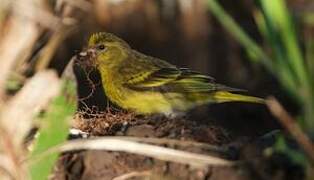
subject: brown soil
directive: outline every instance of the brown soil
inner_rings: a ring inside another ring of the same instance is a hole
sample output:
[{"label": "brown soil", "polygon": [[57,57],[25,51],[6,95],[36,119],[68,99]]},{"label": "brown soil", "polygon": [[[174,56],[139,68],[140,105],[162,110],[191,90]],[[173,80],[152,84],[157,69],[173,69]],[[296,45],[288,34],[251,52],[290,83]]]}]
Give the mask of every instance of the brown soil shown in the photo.
[{"label": "brown soil", "polygon": [[246,137],[233,137],[221,127],[208,123],[203,123],[195,121],[187,117],[169,118],[161,116],[142,117],[127,113],[120,112],[109,112],[105,113],[99,113],[86,119],[86,114],[79,114],[76,119],[75,123],[75,127],[89,133],[90,136],[104,136],[109,135],[165,138],[206,143],[210,145],[216,145],[223,150],[215,152],[208,149],[195,146],[181,147],[179,146],[163,145],[176,149],[202,154],[208,154],[226,158],[232,160],[238,160],[241,162],[237,166],[229,167],[221,167],[193,168],[187,165],[163,161],[143,156],[119,152],[96,151],[90,150],[76,152],[66,153],[61,156],[53,174],[52,179],[65,179],[72,180],[80,179],[84,180],[93,179],[112,179],[123,175],[130,176],[126,178],[121,177],[121,179],[199,179],[222,180],[226,179],[231,180],[262,179],[299,179],[303,177],[302,172],[297,170],[295,166],[289,166],[290,162],[286,161],[281,155],[266,158],[262,154],[262,150],[269,141],[268,139],[257,138],[256,140],[250,140]]}]

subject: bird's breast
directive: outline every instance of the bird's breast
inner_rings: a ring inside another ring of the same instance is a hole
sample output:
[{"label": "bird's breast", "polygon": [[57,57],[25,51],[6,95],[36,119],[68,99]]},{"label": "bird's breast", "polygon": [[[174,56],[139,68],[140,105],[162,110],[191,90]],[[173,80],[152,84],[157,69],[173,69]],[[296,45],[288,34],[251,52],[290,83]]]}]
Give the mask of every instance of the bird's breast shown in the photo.
[{"label": "bird's breast", "polygon": [[103,82],[104,86],[104,89],[107,96],[112,102],[125,109],[134,111],[140,114],[144,114],[161,113],[168,114],[172,113],[172,108],[171,104],[168,100],[162,93],[149,91],[138,91],[130,89],[129,88],[117,83],[111,82]]},{"label": "bird's breast", "polygon": [[125,108],[130,109],[132,109],[141,114],[146,114],[159,113],[168,114],[172,113],[172,106],[171,104],[163,94],[156,92],[139,92],[131,90],[130,92],[129,90],[129,96],[125,99],[124,104]]}]

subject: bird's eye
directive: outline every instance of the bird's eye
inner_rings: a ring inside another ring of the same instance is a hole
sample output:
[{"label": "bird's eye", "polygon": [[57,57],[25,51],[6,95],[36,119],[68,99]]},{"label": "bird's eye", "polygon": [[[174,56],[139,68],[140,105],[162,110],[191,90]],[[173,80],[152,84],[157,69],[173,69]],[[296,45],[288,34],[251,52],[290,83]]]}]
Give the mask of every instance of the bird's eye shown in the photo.
[{"label": "bird's eye", "polygon": [[105,49],[105,45],[101,44],[102,45],[98,45],[97,48],[99,50],[104,50]]}]

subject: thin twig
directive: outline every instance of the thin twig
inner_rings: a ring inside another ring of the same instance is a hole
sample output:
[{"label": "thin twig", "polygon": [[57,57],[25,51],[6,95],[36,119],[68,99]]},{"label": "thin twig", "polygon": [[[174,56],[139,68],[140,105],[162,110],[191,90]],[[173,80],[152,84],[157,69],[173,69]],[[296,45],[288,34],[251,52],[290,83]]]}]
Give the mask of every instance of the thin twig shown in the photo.
[{"label": "thin twig", "polygon": [[268,107],[272,113],[282,125],[295,139],[300,146],[308,156],[314,164],[314,146],[309,137],[305,134],[297,123],[295,119],[294,119],[290,116],[276,99],[272,97],[271,97],[267,99],[266,103]]}]

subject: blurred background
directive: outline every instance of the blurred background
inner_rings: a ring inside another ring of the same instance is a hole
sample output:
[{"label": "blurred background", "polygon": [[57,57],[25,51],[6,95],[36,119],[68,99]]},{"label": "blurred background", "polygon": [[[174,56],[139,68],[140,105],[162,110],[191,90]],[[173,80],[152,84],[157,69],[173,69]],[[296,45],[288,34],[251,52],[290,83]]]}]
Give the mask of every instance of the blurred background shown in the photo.
[{"label": "blurred background", "polygon": [[[268,0],[240,0],[236,1],[218,0],[104,0],[0,0],[0,99],[2,105],[13,97],[28,79],[37,73],[49,69],[55,69],[60,76],[72,57],[77,54],[86,46],[89,36],[93,33],[101,31],[111,32],[128,42],[132,48],[148,55],[160,58],[181,67],[187,67],[211,76],[218,82],[229,86],[248,90],[247,94],[262,97],[275,96],[292,116],[296,116],[302,126],[313,132],[314,83],[313,79],[314,65],[314,0],[279,0],[275,2]],[[280,127],[265,106],[237,103],[205,106],[191,113],[198,122],[211,121],[225,127],[238,136],[245,135],[259,136],[269,131]],[[75,71],[78,81],[79,97],[85,99],[79,105],[80,109],[86,104],[90,107],[94,106],[101,110],[106,108],[106,100],[99,83],[95,91],[86,77],[86,73],[79,67],[75,67]],[[96,84],[100,81],[97,72],[91,72],[90,77]],[[50,89],[50,82],[46,82],[46,88]]]},{"label": "blurred background", "polygon": [[[125,40],[135,49],[143,53],[166,60],[180,67],[188,67],[214,77],[218,82],[230,86],[248,90],[248,94],[263,97],[273,95],[280,99],[289,111],[295,114],[299,110],[293,99],[289,97],[276,78],[262,64],[254,62],[247,51],[229,31],[234,31],[222,26],[210,9],[208,2],[204,0],[107,0],[79,1],[67,0],[47,1],[43,0],[13,1],[1,0],[1,13],[0,44],[3,40],[5,48],[1,46],[1,50],[20,51],[16,48],[25,48],[20,56],[18,52],[15,58],[22,56],[16,63],[13,69],[19,76],[26,77],[48,67],[56,69],[60,75],[71,58],[83,49],[90,35],[95,32],[104,31],[113,33]],[[259,11],[258,1],[242,0],[235,3],[223,0],[218,2],[244,31],[251,38],[263,47],[266,51],[270,51],[260,32],[256,18]],[[256,127],[269,128],[275,128],[276,124],[263,107],[257,106],[238,105],[233,106],[221,105],[212,107],[212,114],[218,114],[218,119],[222,118],[227,119],[225,124],[232,126],[239,124],[239,119]],[[302,41],[313,34],[313,1],[307,0],[293,0],[287,1],[289,8],[300,29],[298,40]],[[89,95],[91,90],[83,72],[78,67],[75,72],[79,78],[80,97],[85,97]],[[102,109],[106,106],[102,91],[98,89],[91,97],[83,101],[90,106],[94,105]],[[100,79],[95,72],[91,76],[96,83]],[[5,45],[6,40],[13,45]],[[220,113],[225,110],[231,113]],[[15,29],[20,32],[10,32]],[[4,56],[1,61],[5,64]],[[14,45],[15,41],[21,44]],[[15,23],[15,19],[20,22]]]},{"label": "blurred background", "polygon": [[[269,40],[263,31],[261,14],[268,15],[262,1],[243,0],[233,3],[223,0],[218,2],[225,10],[222,15],[217,14],[210,4],[211,0],[93,0],[89,1],[81,0],[37,0],[17,1],[1,0],[0,25],[1,60],[3,72],[3,79],[9,76],[12,87],[23,84],[23,80],[35,73],[46,68],[54,68],[60,75],[72,57],[83,49],[87,42],[89,36],[94,32],[105,31],[113,33],[125,40],[135,49],[143,53],[166,60],[180,67],[188,67],[214,77],[218,82],[230,86],[248,90],[248,94],[263,97],[272,95],[278,98],[292,114],[296,114],[300,109],[294,98],[283,84],[289,71],[281,78],[271,71],[281,72],[281,69],[269,68],[255,59],[261,58],[250,53],[250,47],[237,38],[238,31],[227,25],[220,24],[229,21],[222,18],[224,14],[230,15],[246,35],[263,49],[264,54],[270,54],[269,62],[278,57],[285,60],[284,50],[280,49],[281,38]],[[247,105],[234,105],[221,105],[210,107],[211,114],[217,114],[220,122],[225,123],[221,118],[226,119],[226,125],[234,126],[240,124],[239,120],[261,129],[276,128],[277,125],[264,107]],[[297,30],[297,40],[300,44],[300,51],[309,52],[311,47],[313,32],[313,0],[290,0],[286,2]],[[80,97],[87,97],[93,91],[80,67],[75,69],[79,80]],[[97,90],[90,97],[83,101],[90,106],[97,106],[101,111],[106,105],[101,88]],[[96,71],[90,75],[94,82],[100,81]],[[282,11],[274,6],[274,11]],[[225,110],[231,113],[220,113]],[[307,53],[308,58],[313,56]],[[252,126],[247,126],[249,131]],[[280,47],[277,52],[276,47]],[[253,121],[249,119],[257,119]]]},{"label": "blurred background", "polygon": [[[65,17],[75,18],[76,22],[64,39],[56,49],[49,66],[61,71],[71,57],[85,46],[89,36],[94,32],[103,31],[111,32],[125,40],[135,49],[143,53],[166,60],[180,67],[187,67],[215,77],[217,82],[248,90],[248,94],[263,97],[274,95],[282,101],[293,114],[298,111],[293,101],[288,97],[275,78],[261,64],[250,61],[250,57],[243,46],[224,28],[211,12],[206,1],[202,0],[138,0],[130,1],[100,0],[96,1],[85,2],[77,6],[73,6],[68,2],[57,7]],[[202,114],[197,118],[208,122],[208,114],[219,123],[231,127],[237,127],[232,129],[239,132],[251,133],[259,135],[270,129],[278,127],[275,122],[264,107],[233,103],[233,105],[217,105],[211,106],[207,109],[195,114]],[[220,3],[250,37],[259,43],[263,44],[263,39],[259,32],[253,15],[257,12],[256,2],[243,0],[233,4],[228,1],[220,1]],[[102,89],[98,88],[91,98],[84,101],[90,106],[95,105],[101,109],[105,108]],[[302,14],[310,5],[310,1],[293,1],[290,7],[298,18],[303,18]],[[77,73],[81,80],[80,87],[80,97],[87,97],[91,91],[90,87],[84,79],[85,74],[78,70]],[[46,42],[44,37],[49,38],[52,32],[50,31],[43,34],[42,44]],[[93,74],[92,76],[95,82],[100,78]]]}]

